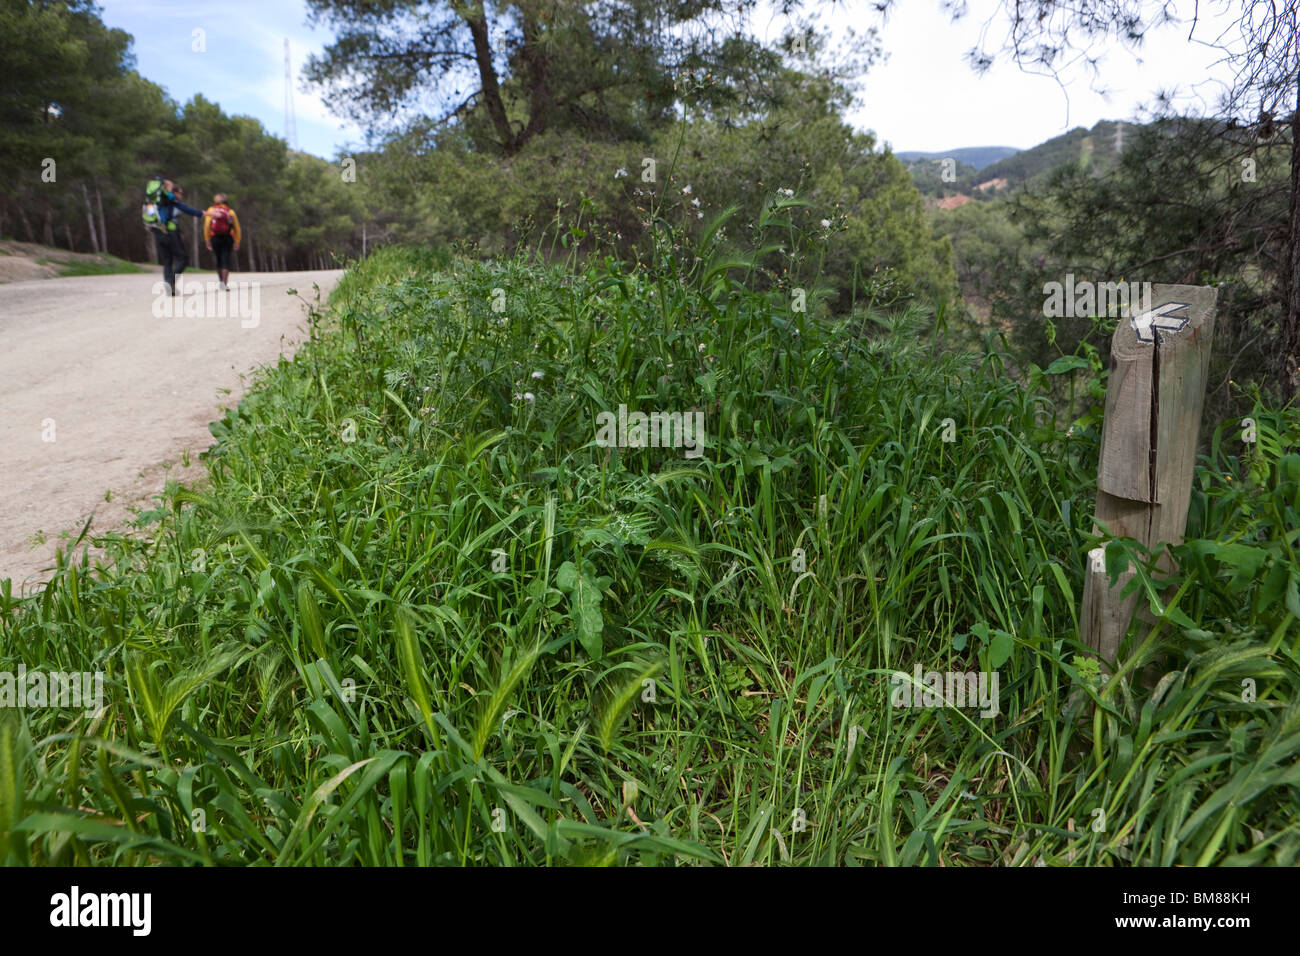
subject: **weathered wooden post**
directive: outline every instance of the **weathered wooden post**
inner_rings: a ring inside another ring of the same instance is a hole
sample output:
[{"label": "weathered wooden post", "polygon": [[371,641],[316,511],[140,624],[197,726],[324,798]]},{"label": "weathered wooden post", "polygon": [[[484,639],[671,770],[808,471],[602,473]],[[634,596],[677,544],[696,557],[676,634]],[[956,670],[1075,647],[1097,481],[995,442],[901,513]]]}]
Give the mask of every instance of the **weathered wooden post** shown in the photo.
[{"label": "weathered wooden post", "polygon": [[[1208,287],[1156,284],[1149,304],[1130,303],[1130,317],[1121,321],[1113,337],[1098,476],[1095,525],[1098,531],[1135,539],[1153,551],[1160,543],[1181,544],[1190,500],[1197,440],[1207,382],[1218,290]],[[1120,644],[1133,617],[1139,595],[1120,600],[1119,595],[1135,571],[1128,569],[1111,588],[1105,573],[1103,547],[1089,551],[1080,624],[1082,638],[1107,663],[1116,667]],[[1169,569],[1166,555],[1161,564]]]}]

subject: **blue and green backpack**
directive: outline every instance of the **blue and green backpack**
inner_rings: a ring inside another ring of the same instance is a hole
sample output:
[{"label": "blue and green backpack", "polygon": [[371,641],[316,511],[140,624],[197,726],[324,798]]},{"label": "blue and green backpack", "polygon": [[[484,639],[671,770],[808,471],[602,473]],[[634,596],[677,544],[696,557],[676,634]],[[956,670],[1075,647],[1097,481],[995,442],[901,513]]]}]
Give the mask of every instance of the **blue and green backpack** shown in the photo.
[{"label": "blue and green backpack", "polygon": [[159,175],[149,180],[145,188],[145,200],[142,207],[142,221],[146,228],[160,231],[166,229],[166,222],[161,213],[161,207],[166,199],[171,199],[170,195],[165,188],[163,177]]}]

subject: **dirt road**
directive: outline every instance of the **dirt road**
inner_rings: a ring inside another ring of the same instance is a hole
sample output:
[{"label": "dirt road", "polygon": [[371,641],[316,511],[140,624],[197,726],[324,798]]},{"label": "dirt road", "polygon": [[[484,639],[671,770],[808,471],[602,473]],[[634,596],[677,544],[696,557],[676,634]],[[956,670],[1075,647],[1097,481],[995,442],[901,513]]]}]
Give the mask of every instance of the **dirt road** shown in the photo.
[{"label": "dirt road", "polygon": [[123,526],[133,508],[149,508],[169,477],[191,484],[204,476],[197,454],[214,443],[207,425],[241,397],[249,371],[291,353],[306,336],[305,298],[315,302],[314,283],[320,286],[322,300],[343,273],[336,271],[232,275],[243,285],[227,293],[216,293],[213,275],[185,276],[197,287],[177,298],[154,296],[158,274],[96,276],[28,281],[0,285],[0,580],[12,576],[14,593],[46,581],[57,548],[67,544],[93,514],[92,530],[104,531]]}]

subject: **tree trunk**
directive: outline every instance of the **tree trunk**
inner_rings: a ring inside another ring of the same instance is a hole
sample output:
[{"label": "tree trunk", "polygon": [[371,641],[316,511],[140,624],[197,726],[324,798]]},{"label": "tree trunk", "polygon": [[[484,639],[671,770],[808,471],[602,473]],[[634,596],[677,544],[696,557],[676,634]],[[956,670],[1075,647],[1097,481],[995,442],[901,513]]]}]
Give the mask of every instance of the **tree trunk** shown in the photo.
[{"label": "tree trunk", "polygon": [[1297,101],[1292,117],[1291,187],[1288,237],[1282,285],[1284,296],[1280,335],[1278,378],[1284,402],[1300,396],[1300,73],[1297,77]]},{"label": "tree trunk", "polygon": [[67,242],[69,251],[76,251],[75,249],[74,238],[72,233],[70,224],[65,222],[65,235]]},{"label": "tree trunk", "polygon": [[100,232],[102,251],[108,253],[107,240],[108,232],[105,219],[102,198],[102,193],[97,183],[95,192],[100,226]]},{"label": "tree trunk", "polygon": [[54,247],[54,234],[53,211],[48,205],[45,211],[43,233],[44,244],[51,247]]},{"label": "tree trunk", "polygon": [[96,226],[95,218],[88,191],[84,180],[81,185],[86,212],[86,216],[88,225],[92,250],[97,253],[101,253],[103,250],[100,244]]},{"label": "tree trunk", "polygon": [[525,128],[517,138],[517,147],[546,130],[553,106],[554,97],[552,93],[548,54],[542,45],[541,25],[526,5],[521,5],[523,43],[519,55],[526,67],[526,80],[529,104],[529,119]]},{"label": "tree trunk", "polygon": [[19,218],[23,225],[27,237],[27,241],[33,244],[37,242],[37,238],[31,222],[21,201],[19,200],[15,202],[18,212]]},{"label": "tree trunk", "polygon": [[506,156],[514,155],[522,144],[516,141],[501,95],[498,77],[494,66],[487,21],[481,4],[470,8],[463,3],[454,3],[453,7],[466,23],[470,31],[473,43],[475,60],[480,77],[484,105],[500,140],[499,145]]}]

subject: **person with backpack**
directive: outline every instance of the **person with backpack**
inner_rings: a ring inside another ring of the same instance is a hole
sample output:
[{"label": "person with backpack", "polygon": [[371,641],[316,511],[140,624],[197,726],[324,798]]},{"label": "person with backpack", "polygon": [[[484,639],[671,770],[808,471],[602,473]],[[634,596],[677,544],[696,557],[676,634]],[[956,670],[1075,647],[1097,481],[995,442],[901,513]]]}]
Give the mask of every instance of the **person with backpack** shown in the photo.
[{"label": "person with backpack", "polygon": [[188,265],[188,254],[179,230],[179,214],[184,213],[194,216],[203,216],[203,212],[182,203],[183,193],[171,180],[158,175],[151,179],[146,186],[142,218],[145,226],[153,236],[158,257],[163,269],[163,276],[172,296],[177,295],[177,280]]},{"label": "person with backpack", "polygon": [[207,249],[214,254],[219,278],[219,291],[227,291],[232,252],[238,252],[241,239],[241,229],[238,218],[233,209],[226,202],[227,197],[223,192],[213,196],[213,204],[204,213],[204,238]]}]

